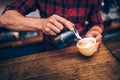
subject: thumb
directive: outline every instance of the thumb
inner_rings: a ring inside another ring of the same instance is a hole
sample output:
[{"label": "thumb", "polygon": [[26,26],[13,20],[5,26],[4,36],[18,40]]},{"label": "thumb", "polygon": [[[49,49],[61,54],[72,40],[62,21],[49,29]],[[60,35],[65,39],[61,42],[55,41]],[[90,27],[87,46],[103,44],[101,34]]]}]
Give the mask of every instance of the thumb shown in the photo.
[{"label": "thumb", "polygon": [[94,52],[98,52],[99,50],[99,46],[100,42],[97,42],[96,45],[96,51]]}]

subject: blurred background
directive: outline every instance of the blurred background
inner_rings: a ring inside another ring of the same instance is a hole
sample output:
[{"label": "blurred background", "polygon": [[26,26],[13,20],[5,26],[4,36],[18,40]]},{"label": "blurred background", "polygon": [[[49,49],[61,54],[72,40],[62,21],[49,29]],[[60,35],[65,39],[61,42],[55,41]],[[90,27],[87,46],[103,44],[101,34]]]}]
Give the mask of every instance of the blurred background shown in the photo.
[{"label": "blurred background", "polygon": [[104,21],[104,24],[107,30],[108,27],[112,27],[111,28],[120,26],[120,0],[101,0],[101,9],[102,17]]},{"label": "blurred background", "polygon": [[[4,59],[12,58],[21,56],[25,55],[32,54],[44,51],[44,44],[42,42],[43,38],[42,33],[38,32],[16,32],[8,30],[9,29],[0,28],[0,58],[1,60]],[[104,21],[105,31],[104,29],[105,34],[108,30],[116,29],[114,28],[119,28],[120,26],[120,0],[101,0],[101,8],[102,18]],[[6,5],[11,3],[14,0],[0,0],[0,15],[1,15]],[[35,11],[25,16],[29,16],[40,17],[38,10]]]}]

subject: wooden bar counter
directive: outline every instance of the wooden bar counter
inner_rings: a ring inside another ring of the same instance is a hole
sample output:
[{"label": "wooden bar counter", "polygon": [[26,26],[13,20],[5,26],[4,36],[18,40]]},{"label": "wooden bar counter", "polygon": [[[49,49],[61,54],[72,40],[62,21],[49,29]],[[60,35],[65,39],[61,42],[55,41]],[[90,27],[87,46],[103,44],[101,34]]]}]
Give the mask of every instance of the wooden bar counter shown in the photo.
[{"label": "wooden bar counter", "polygon": [[58,50],[45,52],[39,53],[34,54],[17,58],[6,60],[0,61],[0,80],[120,80],[120,64],[113,56],[104,45],[102,42],[99,49],[99,51],[92,56],[91,57],[87,57],[83,56],[78,52],[76,47],[71,47]]}]

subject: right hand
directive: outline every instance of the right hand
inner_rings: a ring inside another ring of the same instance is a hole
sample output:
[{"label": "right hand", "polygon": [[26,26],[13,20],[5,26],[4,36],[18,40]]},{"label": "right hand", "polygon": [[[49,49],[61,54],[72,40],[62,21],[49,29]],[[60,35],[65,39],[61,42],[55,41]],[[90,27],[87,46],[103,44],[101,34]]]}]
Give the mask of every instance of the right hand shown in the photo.
[{"label": "right hand", "polygon": [[45,34],[52,35],[56,35],[56,34],[61,32],[61,31],[64,27],[64,26],[68,28],[69,30],[73,31],[73,28],[74,24],[66,19],[57,15],[55,15],[55,14],[47,18],[43,19],[40,20],[42,20],[41,25],[41,31],[45,33]]}]

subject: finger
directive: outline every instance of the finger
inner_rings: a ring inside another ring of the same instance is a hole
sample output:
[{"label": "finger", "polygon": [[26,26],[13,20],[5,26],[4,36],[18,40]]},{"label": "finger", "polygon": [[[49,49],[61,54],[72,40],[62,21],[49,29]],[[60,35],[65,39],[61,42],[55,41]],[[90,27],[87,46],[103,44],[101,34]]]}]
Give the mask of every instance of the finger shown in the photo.
[{"label": "finger", "polygon": [[103,39],[98,39],[100,40],[96,41],[99,45],[100,44],[102,40]]},{"label": "finger", "polygon": [[61,30],[65,27],[61,24],[61,23],[56,20],[51,20],[53,19],[49,20],[52,25],[53,23],[53,25]]},{"label": "finger", "polygon": [[47,31],[47,34],[51,35],[55,35],[57,34],[53,31],[51,29],[48,33]]},{"label": "finger", "polygon": [[99,47],[98,49],[100,43],[98,41],[96,44],[96,51],[94,52],[98,52],[99,51]]},{"label": "finger", "polygon": [[74,27],[74,24],[66,19],[57,15],[56,16],[56,20],[58,21],[65,26],[70,30],[73,31],[74,30],[73,25]]},{"label": "finger", "polygon": [[45,29],[46,33],[49,33],[53,35],[56,35],[56,33],[60,33],[61,30],[50,23],[48,23],[46,27],[46,31]]},{"label": "finger", "polygon": [[92,35],[90,34],[86,34],[85,37],[92,37]]},{"label": "finger", "polygon": [[56,33],[54,31],[47,27],[47,29],[46,27],[44,33],[48,35],[56,35]]},{"label": "finger", "polygon": [[86,37],[93,37],[93,32],[90,31],[89,30],[85,36]]},{"label": "finger", "polygon": [[49,28],[54,32],[56,33],[60,33],[61,31],[62,30],[57,27],[51,24],[49,24]]},{"label": "finger", "polygon": [[103,35],[99,34],[95,37],[96,39],[96,41],[101,41],[102,40],[102,36]]},{"label": "finger", "polygon": [[55,32],[51,30],[50,33],[50,35],[56,35],[56,33]]},{"label": "finger", "polygon": [[48,32],[50,33],[46,32],[45,33],[45,34],[50,35],[56,35],[56,33],[54,32]]}]

